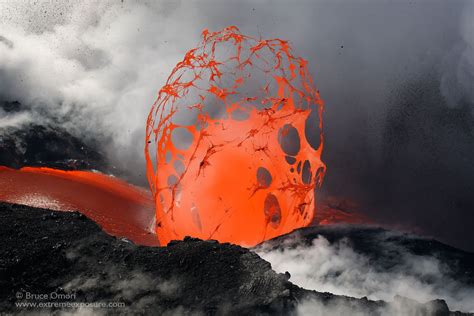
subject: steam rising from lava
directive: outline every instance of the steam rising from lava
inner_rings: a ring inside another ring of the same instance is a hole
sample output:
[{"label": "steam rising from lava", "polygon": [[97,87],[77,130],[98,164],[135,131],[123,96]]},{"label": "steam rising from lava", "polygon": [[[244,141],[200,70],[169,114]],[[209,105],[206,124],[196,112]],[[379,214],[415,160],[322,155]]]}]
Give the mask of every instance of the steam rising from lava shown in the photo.
[{"label": "steam rising from lava", "polygon": [[[311,223],[315,209],[315,188],[321,185],[326,168],[321,159],[323,147],[323,134],[311,144],[306,140],[305,130],[306,124],[317,124],[321,132],[323,104],[307,70],[307,61],[293,55],[288,42],[280,39],[260,40],[244,35],[233,25],[218,32],[203,31],[201,45],[187,52],[184,58],[173,70],[152,108],[147,121],[146,147],[147,175],[156,203],[156,230],[161,244],[189,235],[248,245],[253,245]],[[309,116],[314,109],[319,117],[313,122],[314,116]]]}]

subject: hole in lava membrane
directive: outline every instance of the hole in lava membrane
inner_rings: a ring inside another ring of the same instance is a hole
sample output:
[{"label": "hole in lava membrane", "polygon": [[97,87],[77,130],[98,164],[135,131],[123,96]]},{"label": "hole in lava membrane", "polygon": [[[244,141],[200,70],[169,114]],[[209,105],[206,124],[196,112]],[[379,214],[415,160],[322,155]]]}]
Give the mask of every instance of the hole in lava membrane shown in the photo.
[{"label": "hole in lava membrane", "polygon": [[[236,27],[232,26],[218,32],[203,31],[201,44],[188,52],[172,71],[166,83],[161,89],[148,117],[145,146],[145,154],[147,161],[147,175],[155,201],[157,226],[156,231],[162,245],[173,239],[181,239],[188,235],[204,239],[213,239],[249,246],[310,224],[315,212],[315,190],[322,182],[326,168],[321,159],[323,141],[321,116],[323,105],[307,69],[307,61],[294,55],[287,41],[277,39],[261,40],[241,34]],[[311,176],[311,170],[319,170],[315,176]],[[311,137],[313,146],[306,140]],[[305,129],[310,126],[311,135]]]},{"label": "hole in lava membrane", "polygon": [[308,142],[311,146],[311,147],[315,149],[319,148],[320,144],[321,144],[321,140],[319,136],[321,132],[319,121],[319,114],[317,110],[311,112],[311,113],[307,119],[305,125],[305,136]]},{"label": "hole in lava membrane", "polygon": [[285,124],[279,131],[278,136],[278,140],[280,144],[282,149],[287,155],[292,156],[296,156],[300,150],[300,139],[299,134],[296,128],[295,128],[290,124]]},{"label": "hole in lava membrane", "polygon": [[257,181],[260,187],[264,188],[268,188],[270,185],[272,181],[272,177],[269,171],[266,169],[262,167],[259,167],[257,171]]},{"label": "hole in lava membrane", "polygon": [[178,175],[180,175],[184,173],[185,169],[185,167],[182,161],[178,159],[176,160],[175,160],[173,164],[174,168]]},{"label": "hole in lava membrane", "polygon": [[171,135],[172,142],[177,149],[184,150],[188,149],[191,145],[193,141],[193,134],[186,129],[181,127],[178,127],[172,131],[172,137]]},{"label": "hole in lava membrane", "polygon": [[288,164],[292,165],[296,162],[296,158],[289,156],[285,156],[285,160],[286,160]]},{"label": "hole in lava membrane", "polygon": [[167,183],[169,187],[171,187],[178,183],[178,178],[174,175],[170,175],[168,178]]},{"label": "hole in lava membrane", "polygon": [[266,198],[264,204],[264,210],[266,222],[270,224],[273,228],[277,228],[280,223],[281,219],[281,210],[280,205],[276,196],[270,193],[269,193]]},{"label": "hole in lava membrane", "polygon": [[308,160],[306,160],[303,165],[302,174],[302,179],[303,183],[308,184],[310,184],[312,175],[311,168],[311,166]]}]

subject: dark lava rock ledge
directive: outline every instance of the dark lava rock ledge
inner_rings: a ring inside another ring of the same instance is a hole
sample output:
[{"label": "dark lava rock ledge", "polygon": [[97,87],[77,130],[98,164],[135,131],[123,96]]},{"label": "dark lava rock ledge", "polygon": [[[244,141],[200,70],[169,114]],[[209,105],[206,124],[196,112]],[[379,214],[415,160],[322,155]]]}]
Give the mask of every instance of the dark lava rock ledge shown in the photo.
[{"label": "dark lava rock ledge", "polygon": [[[343,304],[350,307],[355,313],[367,315],[384,315],[391,310],[391,303],[352,298],[302,289],[289,281],[289,274],[279,274],[273,271],[270,264],[248,249],[226,243],[188,238],[170,243],[167,247],[147,247],[135,245],[128,241],[107,235],[95,223],[79,213],[59,212],[16,205],[0,203],[0,310],[1,314],[61,314],[65,312],[85,311],[96,314],[151,315],[296,315],[300,302],[315,302],[334,305]],[[444,300],[436,300],[423,304],[404,298],[397,298],[396,302],[405,315],[463,315],[458,312],[450,312]],[[112,304],[108,308],[92,304]]]}]

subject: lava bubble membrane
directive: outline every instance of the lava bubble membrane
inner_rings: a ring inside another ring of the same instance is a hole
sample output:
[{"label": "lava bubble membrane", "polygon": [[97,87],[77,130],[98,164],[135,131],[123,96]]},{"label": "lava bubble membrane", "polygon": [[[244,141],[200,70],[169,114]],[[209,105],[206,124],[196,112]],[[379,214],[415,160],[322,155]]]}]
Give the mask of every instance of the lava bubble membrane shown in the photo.
[{"label": "lava bubble membrane", "polygon": [[[217,32],[202,31],[202,41],[198,47],[190,50],[172,71],[165,85],[161,88],[148,116],[145,146],[148,180],[155,199],[156,213],[156,232],[161,244],[188,236],[250,246],[310,224],[315,213],[315,189],[321,185],[326,168],[321,159],[323,147],[322,118],[323,104],[308,72],[307,61],[294,55],[289,42],[279,39],[263,40],[244,35],[234,25]],[[317,141],[308,142],[308,125],[319,135],[311,135]]]}]

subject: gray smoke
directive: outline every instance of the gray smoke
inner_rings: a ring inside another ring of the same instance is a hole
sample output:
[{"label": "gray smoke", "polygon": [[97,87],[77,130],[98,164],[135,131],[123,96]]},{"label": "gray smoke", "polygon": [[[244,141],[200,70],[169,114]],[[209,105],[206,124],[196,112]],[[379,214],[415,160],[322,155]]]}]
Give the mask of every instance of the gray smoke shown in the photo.
[{"label": "gray smoke", "polygon": [[[229,25],[237,25],[243,33],[265,38],[277,37],[290,40],[297,53],[310,61],[310,68],[326,105],[324,121],[326,137],[324,159],[329,166],[323,193],[357,200],[378,220],[420,227],[425,231],[458,246],[472,249],[473,234],[464,227],[473,217],[470,206],[474,204],[470,188],[473,153],[467,149],[473,142],[471,111],[461,111],[474,105],[473,86],[473,4],[469,1],[416,0],[382,1],[259,1],[97,1],[93,0],[75,1],[0,1],[0,101],[19,101],[29,109],[15,113],[0,113],[0,126],[24,126],[32,122],[52,121],[60,124],[78,137],[101,141],[111,163],[127,171],[132,181],[145,185],[143,152],[145,121],[152,103],[171,70],[187,50],[195,46],[203,29],[217,30]],[[439,170],[451,185],[434,194],[429,185]],[[442,134],[430,133],[440,125],[431,107],[440,113],[446,109],[459,112],[448,113]],[[407,90],[411,96],[435,95],[438,99],[416,99],[405,107]],[[404,166],[413,166],[415,161],[421,173],[406,177]],[[414,150],[396,159],[398,167],[389,159],[408,147]],[[427,122],[424,133],[407,127],[420,125],[420,121]],[[461,153],[462,159],[445,160],[445,154]],[[413,115],[413,108],[425,114]],[[431,149],[425,142],[432,137]],[[457,170],[464,170],[461,180]],[[417,88],[428,77],[428,83]],[[407,123],[400,127],[398,121]]]}]

